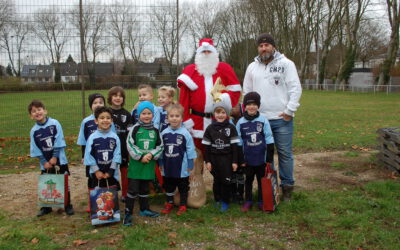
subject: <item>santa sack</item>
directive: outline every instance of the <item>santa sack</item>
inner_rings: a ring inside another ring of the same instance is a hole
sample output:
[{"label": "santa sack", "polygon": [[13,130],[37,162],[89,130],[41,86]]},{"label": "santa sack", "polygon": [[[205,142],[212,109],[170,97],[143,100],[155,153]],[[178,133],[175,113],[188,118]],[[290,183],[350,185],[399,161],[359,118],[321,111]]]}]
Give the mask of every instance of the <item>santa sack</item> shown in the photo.
[{"label": "santa sack", "polygon": [[265,211],[272,212],[276,210],[277,206],[279,203],[279,196],[278,192],[279,188],[278,187],[277,172],[273,169],[272,168],[270,163],[266,164],[265,176],[261,178],[262,196],[263,201],[263,205],[262,210]]},{"label": "santa sack", "polygon": [[38,179],[38,207],[47,207],[64,208],[68,201],[68,174],[49,174],[45,173],[40,175]]},{"label": "santa sack", "polygon": [[[194,168],[191,172],[189,179],[190,183],[189,184],[189,188],[187,206],[193,208],[199,208],[206,203],[206,191],[203,176],[203,163],[204,165],[203,157],[200,150],[196,149],[197,157],[194,162]],[[177,189],[174,197],[174,201],[175,205],[180,206],[180,195]]]},{"label": "santa sack", "polygon": [[90,191],[90,207],[91,221],[92,225],[99,225],[103,224],[119,222],[120,220],[120,212],[118,198],[118,192],[116,186],[108,187],[108,182],[106,179],[107,187],[101,187],[97,186],[97,187]]}]

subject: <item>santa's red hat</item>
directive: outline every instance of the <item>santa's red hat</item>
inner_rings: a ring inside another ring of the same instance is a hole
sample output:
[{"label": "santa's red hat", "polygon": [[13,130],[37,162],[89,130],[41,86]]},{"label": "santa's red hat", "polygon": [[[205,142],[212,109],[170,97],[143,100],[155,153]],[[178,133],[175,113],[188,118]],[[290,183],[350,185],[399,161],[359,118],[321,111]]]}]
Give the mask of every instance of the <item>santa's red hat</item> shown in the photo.
[{"label": "santa's red hat", "polygon": [[206,51],[211,51],[213,53],[217,53],[217,51],[215,47],[212,39],[208,38],[204,38],[200,40],[198,50],[197,48],[196,53],[200,53]]}]

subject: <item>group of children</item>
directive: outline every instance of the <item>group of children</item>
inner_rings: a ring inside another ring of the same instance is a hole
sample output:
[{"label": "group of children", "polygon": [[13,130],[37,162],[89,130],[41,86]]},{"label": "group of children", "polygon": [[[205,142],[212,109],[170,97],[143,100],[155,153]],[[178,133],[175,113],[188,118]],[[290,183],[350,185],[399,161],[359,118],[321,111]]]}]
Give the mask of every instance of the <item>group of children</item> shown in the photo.
[{"label": "group of children", "polygon": [[[132,225],[134,204],[138,199],[141,216],[157,217],[161,214],[150,209],[148,200],[150,183],[161,173],[163,177],[161,183],[166,195],[166,202],[161,213],[168,214],[174,209],[174,195],[177,187],[180,194],[180,204],[177,212],[178,216],[186,212],[186,205],[188,197],[190,173],[194,166],[194,160],[197,156],[192,137],[182,124],[184,111],[182,105],[174,103],[175,90],[171,87],[165,86],[158,89],[158,102],[160,106],[156,106],[152,103],[153,91],[150,85],[140,85],[138,89],[139,100],[130,113],[124,107],[126,98],[125,91],[119,86],[109,89],[107,101],[111,107],[105,107],[105,97],[97,93],[89,95],[89,106],[93,113],[82,121],[77,143],[82,146],[82,161],[86,168],[87,184],[89,191],[97,187],[114,187],[122,190],[122,200],[125,204],[125,214],[123,224],[127,226]],[[248,211],[252,206],[252,185],[255,175],[258,182],[258,207],[262,207],[260,180],[264,174],[266,162],[271,164],[273,157],[273,139],[268,120],[259,114],[260,96],[255,92],[250,92],[243,99],[244,114],[235,124],[230,118],[231,109],[221,102],[213,105],[214,115],[212,124],[207,127],[202,142],[205,146],[205,161],[206,167],[214,177],[213,191],[216,204],[222,212],[227,211],[232,195],[232,183],[243,181],[237,173],[245,172],[245,200],[241,211]],[[36,123],[31,131],[31,157],[39,157],[42,174],[55,173],[55,165],[60,167],[59,174],[69,174],[68,165],[64,149],[66,145],[61,126],[58,121],[47,116],[47,111],[41,101],[33,100],[28,107],[29,114]],[[70,199],[65,205],[65,212],[69,215],[75,214]],[[51,212],[51,207],[42,207],[37,216],[42,216]]]}]

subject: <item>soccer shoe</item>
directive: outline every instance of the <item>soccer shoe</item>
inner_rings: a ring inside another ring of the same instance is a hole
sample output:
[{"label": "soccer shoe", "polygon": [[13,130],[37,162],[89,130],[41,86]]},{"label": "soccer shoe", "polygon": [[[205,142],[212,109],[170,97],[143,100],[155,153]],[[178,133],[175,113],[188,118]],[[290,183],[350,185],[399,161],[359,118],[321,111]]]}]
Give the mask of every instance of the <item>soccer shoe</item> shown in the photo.
[{"label": "soccer shoe", "polygon": [[65,207],[65,213],[70,216],[74,214],[74,210],[72,205],[71,204]]},{"label": "soccer shoe", "polygon": [[283,193],[282,197],[282,201],[286,202],[287,201],[291,201],[292,195],[292,194],[294,187],[293,185],[284,185],[282,188],[282,193]]},{"label": "soccer shoe", "polygon": [[37,214],[37,217],[39,217],[43,216],[52,212],[52,208],[50,207],[42,207]]},{"label": "soccer shoe", "polygon": [[221,202],[221,207],[220,211],[222,212],[226,212],[229,208],[229,204],[225,202]]},{"label": "soccer shoe", "polygon": [[183,214],[187,211],[187,207],[185,205],[181,205],[178,210],[176,214],[179,216]]},{"label": "soccer shoe", "polygon": [[160,216],[160,214],[156,212],[149,209],[145,210],[141,210],[139,215],[142,216],[154,218]]},{"label": "soccer shoe", "polygon": [[241,210],[243,212],[248,212],[251,208],[252,206],[252,202],[250,201],[246,201],[242,207]]},{"label": "soccer shoe", "polygon": [[126,213],[123,220],[123,225],[126,226],[131,226],[133,224],[132,221],[133,218],[132,214],[128,213]]},{"label": "soccer shoe", "polygon": [[166,214],[168,214],[173,210],[174,206],[172,203],[165,203],[165,207],[164,208],[161,212],[161,213]]}]

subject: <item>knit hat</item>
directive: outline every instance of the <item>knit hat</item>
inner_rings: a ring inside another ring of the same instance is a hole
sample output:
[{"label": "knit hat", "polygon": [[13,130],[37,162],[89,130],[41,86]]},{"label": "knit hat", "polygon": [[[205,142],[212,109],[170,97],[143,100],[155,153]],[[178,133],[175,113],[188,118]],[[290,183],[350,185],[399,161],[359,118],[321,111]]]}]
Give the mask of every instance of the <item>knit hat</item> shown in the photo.
[{"label": "knit hat", "polygon": [[197,48],[196,53],[201,53],[205,51],[210,51],[214,53],[217,53],[217,51],[215,47],[212,39],[208,38],[204,38],[200,40],[198,50]]},{"label": "knit hat", "polygon": [[259,35],[256,42],[257,42],[257,45],[260,45],[262,43],[266,43],[270,44],[276,48],[274,39],[270,34],[264,33],[260,35]]},{"label": "knit hat", "polygon": [[261,103],[260,99],[261,99],[259,94],[256,92],[251,92],[247,93],[244,97],[243,102],[244,107],[245,106],[249,104],[254,103],[259,107],[260,107],[260,101]]},{"label": "knit hat", "polygon": [[94,93],[88,96],[88,98],[89,106],[91,110],[92,106],[92,105],[95,99],[98,98],[102,98],[104,103],[105,103],[105,99],[104,96],[98,93]]},{"label": "knit hat", "polygon": [[227,116],[230,116],[231,108],[228,104],[222,101],[218,102],[217,102],[213,104],[213,114],[215,111],[215,109],[219,108],[223,108],[227,114]]},{"label": "knit hat", "polygon": [[144,109],[149,109],[154,115],[154,107],[153,103],[152,103],[149,101],[143,101],[138,105],[137,109],[137,113],[139,117],[140,115]]}]

